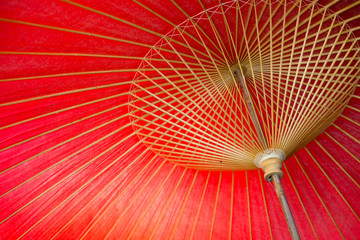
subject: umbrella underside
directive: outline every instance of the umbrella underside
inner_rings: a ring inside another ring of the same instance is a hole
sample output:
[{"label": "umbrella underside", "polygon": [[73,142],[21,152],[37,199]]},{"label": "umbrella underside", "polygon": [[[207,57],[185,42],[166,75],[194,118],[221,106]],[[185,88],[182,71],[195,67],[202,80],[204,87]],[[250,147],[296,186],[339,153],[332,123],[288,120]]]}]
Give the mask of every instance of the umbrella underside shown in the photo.
[{"label": "umbrella underside", "polygon": [[169,0],[59,1],[51,0],[11,1],[0,3],[0,136],[0,239],[289,239],[290,235],[273,186],[264,179],[254,160],[256,154],[279,148],[286,154],[282,181],[301,239],[360,239],[360,185],[359,164],[360,160],[359,21],[360,1],[257,1]]},{"label": "umbrella underside", "polygon": [[[256,5],[232,1],[213,7],[194,16],[174,28],[155,45],[144,58],[136,75],[130,101],[130,112],[134,129],[144,142],[155,152],[166,159],[187,167],[209,170],[240,170],[256,168],[254,161],[255,155],[268,149],[282,149],[289,157],[327,128],[344,108],[355,88],[357,82],[359,47],[358,42],[349,27],[334,13],[313,3],[308,4],[300,2],[298,6],[281,2],[273,3],[260,2]],[[245,80],[257,117],[256,121],[252,117],[235,74],[236,69],[241,69],[242,76]],[[261,135],[254,125],[258,121],[260,126]]]}]

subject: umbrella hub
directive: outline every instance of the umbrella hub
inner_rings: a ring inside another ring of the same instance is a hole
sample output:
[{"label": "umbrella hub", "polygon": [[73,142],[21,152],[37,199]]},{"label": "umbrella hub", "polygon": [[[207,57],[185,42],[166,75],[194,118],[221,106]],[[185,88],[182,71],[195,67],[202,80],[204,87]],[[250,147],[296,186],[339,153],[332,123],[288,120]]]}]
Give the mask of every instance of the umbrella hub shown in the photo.
[{"label": "umbrella hub", "polygon": [[263,152],[257,154],[254,160],[255,164],[264,171],[264,176],[265,180],[269,182],[273,182],[275,190],[279,200],[290,232],[292,239],[296,240],[300,240],[299,234],[294,220],[288,203],[280,180],[284,174],[281,170],[282,166],[282,162],[285,160],[286,156],[284,152],[280,149],[268,149]]},{"label": "umbrella hub", "polygon": [[238,69],[242,69],[241,70],[244,76],[246,76],[251,73],[249,69],[250,67],[249,68],[248,64],[244,63],[237,63],[233,64],[230,68],[230,69],[234,75],[235,73]]},{"label": "umbrella hub", "polygon": [[281,170],[282,166],[282,162],[285,160],[286,156],[284,152],[280,149],[268,149],[263,152],[257,154],[254,160],[255,165],[260,168],[264,171],[264,176],[265,180],[270,182],[273,176],[277,175],[281,178],[282,178],[284,174]]},{"label": "umbrella hub", "polygon": [[[217,87],[220,88],[224,86],[224,84],[230,89],[232,89],[238,86],[239,86],[238,78],[236,76],[236,71],[241,68],[242,73],[245,77],[250,75],[251,74],[250,67],[245,63],[236,63],[230,66],[228,65],[219,70],[220,76],[221,81],[217,81],[218,82]],[[214,79],[216,80],[216,76]]]}]

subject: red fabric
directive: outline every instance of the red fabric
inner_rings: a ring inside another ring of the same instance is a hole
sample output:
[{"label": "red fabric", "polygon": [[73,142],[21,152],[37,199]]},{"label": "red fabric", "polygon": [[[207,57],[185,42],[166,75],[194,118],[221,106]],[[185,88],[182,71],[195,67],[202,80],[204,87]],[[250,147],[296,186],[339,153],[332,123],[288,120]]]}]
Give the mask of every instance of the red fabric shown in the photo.
[{"label": "red fabric", "polygon": [[[147,47],[125,41],[153,46],[161,38],[116,20],[61,1],[19,1],[11,0],[0,3],[0,128],[0,239],[131,239],[249,239],[289,239],[290,235],[273,187],[265,181],[260,170],[232,172],[199,171],[178,166],[157,156],[141,143],[127,116],[131,85],[135,71],[148,51]],[[359,127],[360,91],[358,86],[348,106],[331,127],[285,162],[283,184],[301,239],[360,239],[360,195],[359,186],[360,132]],[[168,33],[174,27],[133,1],[91,1],[83,0],[76,3],[98,10],[162,34]],[[186,16],[170,1],[139,1],[176,25],[186,20]],[[176,0],[177,4],[191,17],[203,10],[198,1]],[[67,56],[38,54],[16,54],[8,52],[71,53]],[[357,14],[359,5],[340,16],[347,19]],[[25,22],[64,29],[59,30],[21,24]],[[332,8],[339,9],[355,1],[341,1]],[[206,9],[217,5],[219,1],[203,1]],[[359,20],[349,23],[352,27],[359,26]],[[134,56],[138,59],[125,59],[118,56]]]}]

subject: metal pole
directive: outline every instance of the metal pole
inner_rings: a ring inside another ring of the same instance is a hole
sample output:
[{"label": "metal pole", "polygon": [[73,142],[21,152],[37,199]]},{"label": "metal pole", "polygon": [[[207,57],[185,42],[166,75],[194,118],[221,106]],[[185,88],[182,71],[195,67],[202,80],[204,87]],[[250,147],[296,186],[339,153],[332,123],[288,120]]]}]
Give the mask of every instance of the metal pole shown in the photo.
[{"label": "metal pole", "polygon": [[256,113],[255,108],[251,100],[251,97],[244,78],[243,79],[242,73],[240,69],[237,69],[234,73],[235,77],[236,77],[242,91],[251,119],[255,127],[258,136],[263,145],[268,145],[262,128],[259,122],[259,120]]},{"label": "metal pole", "polygon": [[289,206],[281,183],[280,178],[278,175],[273,175],[271,178],[273,182],[275,187],[276,193],[280,202],[283,212],[285,216],[286,220],[291,236],[293,240],[300,240],[300,236],[299,235]]},{"label": "metal pole", "polygon": [[[276,162],[270,162],[270,169],[263,169],[267,175],[264,179],[271,178],[274,184],[277,196],[278,196],[290,233],[293,240],[300,240],[300,239],[293,217],[289,206],[286,198],[284,192],[280,179],[279,173],[283,174],[281,170],[281,164],[281,160],[278,159],[280,166],[277,166]],[[257,132],[258,136],[263,143],[267,144],[265,137],[254,107],[251,100],[250,94],[245,81],[242,75],[242,71],[238,68],[234,73],[234,74],[238,81],[243,93],[243,96],[247,105],[251,118]],[[278,169],[277,174],[273,174],[275,169],[271,169],[275,166],[276,170]],[[269,162],[264,165],[269,163]]]}]

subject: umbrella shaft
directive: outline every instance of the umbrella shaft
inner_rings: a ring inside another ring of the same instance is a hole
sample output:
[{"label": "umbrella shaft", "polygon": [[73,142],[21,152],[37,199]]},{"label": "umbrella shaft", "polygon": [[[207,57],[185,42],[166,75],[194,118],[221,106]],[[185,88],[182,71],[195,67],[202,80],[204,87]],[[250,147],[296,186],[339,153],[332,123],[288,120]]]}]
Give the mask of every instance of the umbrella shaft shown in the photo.
[{"label": "umbrella shaft", "polygon": [[246,104],[252,121],[255,127],[258,136],[260,141],[263,145],[267,145],[267,142],[262,128],[259,122],[259,120],[256,113],[255,108],[251,100],[251,98],[249,90],[247,87],[245,80],[242,75],[241,69],[237,69],[234,73],[237,79],[243,94],[244,99]]},{"label": "umbrella shaft", "polygon": [[292,239],[296,240],[300,240],[300,239],[291,211],[286,198],[284,192],[280,179],[281,178],[277,175],[273,175],[272,178],[275,188],[277,196],[278,196],[283,212],[285,216]]}]

